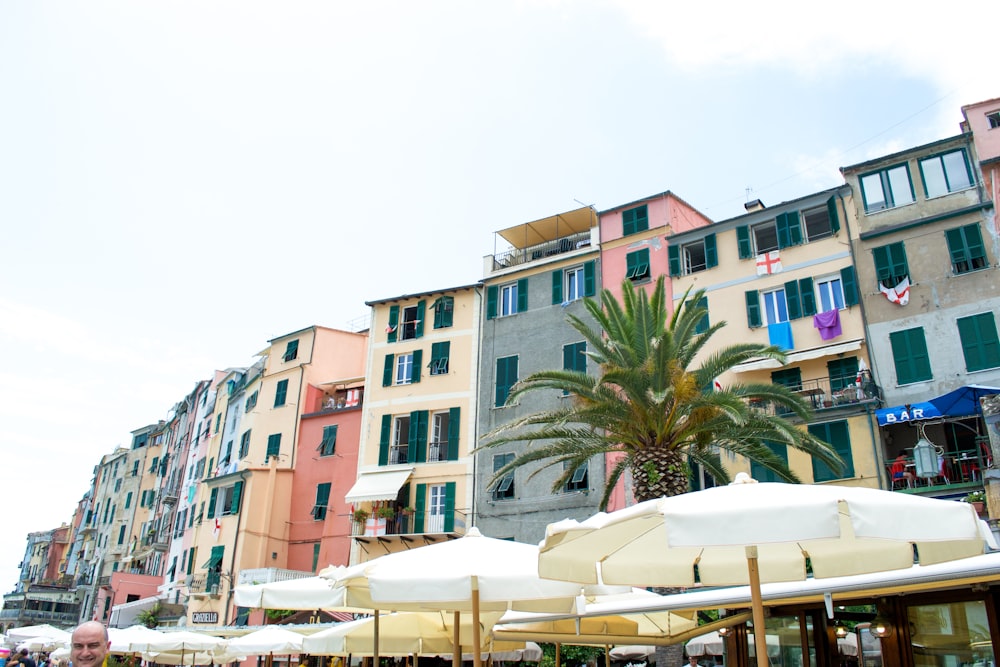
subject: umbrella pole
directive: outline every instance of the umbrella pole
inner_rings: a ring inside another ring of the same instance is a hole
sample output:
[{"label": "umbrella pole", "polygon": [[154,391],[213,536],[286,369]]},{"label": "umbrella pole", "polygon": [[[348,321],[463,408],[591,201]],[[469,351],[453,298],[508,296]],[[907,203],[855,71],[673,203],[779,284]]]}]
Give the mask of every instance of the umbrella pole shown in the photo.
[{"label": "umbrella pole", "polygon": [[560,652],[561,644],[557,642],[555,645],[555,667],[560,667],[561,662],[560,657]]},{"label": "umbrella pole", "polygon": [[375,608],[374,613],[373,628],[374,632],[373,643],[373,667],[380,667],[379,644],[380,627],[379,616],[379,610]]},{"label": "umbrella pole", "polygon": [[754,630],[754,639],[757,667],[766,667],[769,662],[767,651],[765,622],[760,583],[757,546],[747,546],[746,550],[751,597],[751,607]]},{"label": "umbrella pole", "polygon": [[604,648],[605,648],[605,667],[611,667],[610,656],[610,645],[606,644]]},{"label": "umbrella pole", "polygon": [[452,661],[453,667],[461,667],[462,655],[460,640],[460,613],[456,611],[453,616],[453,659]]},{"label": "umbrella pole", "polygon": [[473,627],[472,627],[474,655],[473,667],[482,667],[481,652],[480,619],[480,602],[478,582],[478,577],[472,576],[472,601]]}]

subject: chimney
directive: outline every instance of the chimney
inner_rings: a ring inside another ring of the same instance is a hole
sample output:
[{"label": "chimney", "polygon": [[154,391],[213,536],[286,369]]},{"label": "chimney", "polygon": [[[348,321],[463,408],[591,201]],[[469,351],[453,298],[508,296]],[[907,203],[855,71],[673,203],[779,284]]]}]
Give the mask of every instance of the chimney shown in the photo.
[{"label": "chimney", "polygon": [[760,199],[755,199],[744,204],[744,205],[747,212],[754,212],[762,210],[766,207]]}]

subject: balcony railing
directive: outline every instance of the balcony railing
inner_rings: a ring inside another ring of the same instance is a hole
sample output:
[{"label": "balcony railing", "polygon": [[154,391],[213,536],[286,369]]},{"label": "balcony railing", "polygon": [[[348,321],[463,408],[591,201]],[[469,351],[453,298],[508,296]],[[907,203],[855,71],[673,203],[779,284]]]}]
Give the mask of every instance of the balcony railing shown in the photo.
[{"label": "balcony railing", "polygon": [[494,255],[493,270],[498,270],[568,252],[591,245],[591,235],[588,231],[570,235],[525,248],[516,248]]},{"label": "balcony railing", "polygon": [[983,471],[992,466],[992,460],[981,445],[978,449],[964,450],[944,450],[938,456],[938,474],[928,477],[916,477],[913,458],[906,458],[903,464],[902,476],[894,478],[894,467],[892,462],[886,467],[892,490],[935,495],[938,491],[942,493],[959,489],[963,491],[982,490],[983,484]]},{"label": "balcony railing", "polygon": [[[788,386],[791,390],[806,400],[815,411],[819,411],[872,404],[882,404],[882,390],[871,378],[870,372],[864,370],[860,384],[856,383],[853,378],[833,378],[827,377],[805,380],[794,386]],[[770,414],[792,414],[769,403],[752,401],[751,405]]]},{"label": "balcony railing", "polygon": [[402,510],[398,510],[390,516],[384,517],[373,515],[364,521],[352,521],[352,536],[361,536],[429,534],[451,533],[465,534],[466,516],[463,512],[454,511],[450,530],[446,530],[446,515],[442,513],[435,513],[430,510],[424,510],[422,518],[422,529],[418,532],[416,528],[418,518],[415,513]]}]

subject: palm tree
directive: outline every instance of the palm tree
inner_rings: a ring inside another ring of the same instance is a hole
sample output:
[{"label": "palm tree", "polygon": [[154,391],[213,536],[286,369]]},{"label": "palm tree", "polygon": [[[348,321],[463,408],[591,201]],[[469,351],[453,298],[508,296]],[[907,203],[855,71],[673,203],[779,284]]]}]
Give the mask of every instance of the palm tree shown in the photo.
[{"label": "palm tree", "polygon": [[744,342],[712,351],[708,341],[727,324],[721,320],[701,331],[700,326],[708,311],[699,303],[705,291],[687,292],[673,315],[668,316],[664,278],[658,278],[651,295],[624,280],[621,303],[605,288],[598,301],[587,298],[584,305],[599,327],[593,328],[574,315],[567,320],[587,340],[587,355],[600,366],[596,377],[580,371],[554,370],[536,372],[515,385],[507,400],[508,405],[533,392],[558,390],[570,395],[565,407],[534,413],[500,426],[488,435],[480,450],[522,441],[531,445],[494,475],[494,482],[521,466],[542,463],[541,469],[560,464],[564,469],[552,487],[559,490],[579,467],[595,456],[619,451],[622,455],[610,472],[600,505],[606,509],[610,493],[626,470],[632,473],[636,501],[688,492],[689,463],[698,463],[721,484],[730,481],[719,452],[742,456],[790,482],[800,481],[768,444],[787,445],[819,459],[835,470],[842,469],[842,460],[830,446],[784,418],[752,405],[775,405],[775,411],[808,419],[811,411],[803,399],[784,386],[770,383],[734,383],[724,388],[713,387],[714,380],[746,360],[763,357],[785,362],[779,348]]}]

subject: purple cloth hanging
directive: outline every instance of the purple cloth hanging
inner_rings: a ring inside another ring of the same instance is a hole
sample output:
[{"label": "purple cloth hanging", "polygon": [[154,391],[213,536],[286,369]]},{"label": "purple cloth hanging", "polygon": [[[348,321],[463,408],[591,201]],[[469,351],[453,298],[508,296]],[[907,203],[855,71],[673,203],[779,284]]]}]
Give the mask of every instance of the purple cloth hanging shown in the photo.
[{"label": "purple cloth hanging", "polygon": [[813,319],[814,323],[814,327],[818,329],[822,340],[829,340],[839,336],[843,333],[839,317],[839,310],[833,308],[833,310],[815,314]]}]

